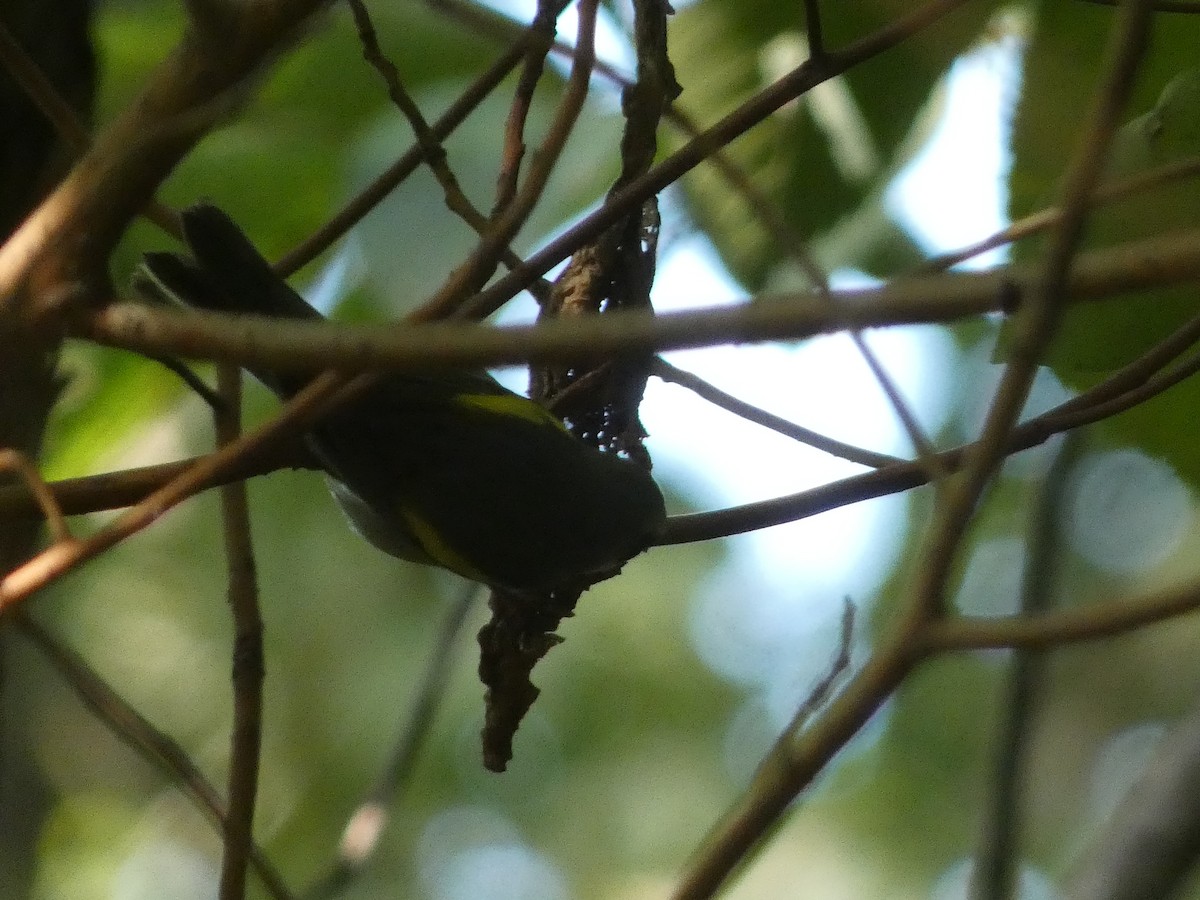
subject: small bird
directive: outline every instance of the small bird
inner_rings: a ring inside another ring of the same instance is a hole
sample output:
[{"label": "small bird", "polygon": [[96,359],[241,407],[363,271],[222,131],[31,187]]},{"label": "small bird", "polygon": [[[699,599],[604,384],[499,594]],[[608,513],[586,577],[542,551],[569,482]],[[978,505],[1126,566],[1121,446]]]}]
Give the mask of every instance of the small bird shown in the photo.
[{"label": "small bird", "polygon": [[[331,490],[355,529],[379,549],[400,558],[439,566],[492,587],[521,593],[585,586],[616,573],[627,560],[650,547],[665,522],[664,498],[646,469],[611,452],[603,452],[571,435],[557,418],[536,402],[510,391],[482,371],[385,373],[372,388],[320,419],[305,438],[327,474]],[[299,319],[323,318],[278,276],[233,221],[215,206],[202,202],[182,212],[183,231],[192,257],[168,253],[146,253],[143,266],[154,283],[182,303],[207,310]],[[253,374],[284,401],[299,391],[315,374],[253,370]]]}]

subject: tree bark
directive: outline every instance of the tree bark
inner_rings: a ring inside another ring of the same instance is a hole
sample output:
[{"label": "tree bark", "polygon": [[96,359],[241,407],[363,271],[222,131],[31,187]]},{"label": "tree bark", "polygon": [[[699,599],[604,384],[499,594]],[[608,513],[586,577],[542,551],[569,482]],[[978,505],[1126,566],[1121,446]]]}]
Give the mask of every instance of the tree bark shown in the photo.
[{"label": "tree bark", "polygon": [[[14,654],[7,626],[0,635],[0,897],[29,896],[35,869],[35,847],[53,795],[33,759],[29,726],[32,674],[24,669],[28,654]],[[7,70],[0,63],[0,244],[5,240],[69,167],[72,155],[51,124]],[[95,62],[89,30],[92,0],[0,0],[0,21],[85,122],[89,119],[95,90]],[[41,449],[45,425],[60,386],[55,371],[57,345],[34,340],[15,321],[0,321],[0,448],[12,448],[36,460]],[[33,552],[41,522],[33,518],[0,518],[0,572],[7,572]]]}]

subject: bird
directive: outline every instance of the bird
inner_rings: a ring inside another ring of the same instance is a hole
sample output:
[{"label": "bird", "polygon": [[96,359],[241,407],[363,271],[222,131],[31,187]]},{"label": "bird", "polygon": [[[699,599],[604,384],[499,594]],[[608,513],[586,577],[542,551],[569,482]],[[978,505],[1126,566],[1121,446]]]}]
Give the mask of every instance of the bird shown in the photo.
[{"label": "bird", "polygon": [[[516,593],[546,592],[589,585],[617,573],[629,559],[647,549],[662,531],[666,516],[662,492],[646,468],[611,451],[601,450],[574,437],[552,412],[527,397],[508,390],[484,371],[383,372],[370,388],[329,412],[304,437],[326,474],[331,492],[356,531],[380,550],[398,558],[441,567],[488,586]],[[183,233],[190,253],[150,252],[143,257],[143,270],[157,289],[189,307],[235,315],[251,315],[318,321],[324,317],[278,276],[232,219],[212,203],[201,202],[181,211]],[[251,367],[250,372],[285,402],[318,374]]]}]

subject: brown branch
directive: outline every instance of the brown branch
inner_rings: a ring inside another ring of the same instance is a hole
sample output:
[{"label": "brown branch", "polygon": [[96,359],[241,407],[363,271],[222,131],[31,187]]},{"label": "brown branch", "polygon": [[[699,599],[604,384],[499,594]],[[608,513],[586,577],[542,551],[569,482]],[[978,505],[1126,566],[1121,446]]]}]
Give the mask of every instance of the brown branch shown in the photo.
[{"label": "brown branch", "polygon": [[904,461],[896,457],[865,449],[833,439],[763,410],[725,392],[690,372],[680,369],[660,357],[653,360],[651,373],[664,381],[682,386],[708,402],[749,421],[839,458],[874,468],[881,468]]},{"label": "brown branch", "polygon": [[[902,491],[927,483],[928,475],[918,464],[900,461],[862,475],[854,476],[800,493],[718,511],[672,517],[659,543],[666,544],[707,540],[781,524],[860,501]],[[1010,453],[1034,447],[1056,434],[1117,414],[1169,388],[1197,366],[1197,358],[1168,370],[1166,366],[1200,339],[1200,315],[1141,356],[1086,392],[1019,426],[1012,434],[1008,447]],[[133,505],[198,463],[195,459],[62,481],[50,485],[56,502],[68,515]],[[316,467],[305,448],[296,442],[272,453],[243,458],[222,468],[212,482],[264,474],[282,467]],[[36,513],[38,508],[28,492],[15,485],[0,486],[0,515],[27,515]],[[963,447],[941,453],[938,464],[951,471],[960,465]]]},{"label": "brown branch", "polygon": [[[13,606],[83,563],[151,524],[172,508],[227,475],[232,468],[245,464],[246,459],[288,436],[299,433],[326,409],[322,405],[338,395],[350,382],[335,373],[325,373],[295,395],[275,418],[210,455],[198,459],[178,476],[125,512],[111,524],[87,539],[67,545],[55,545],[0,579],[0,613],[9,611]],[[368,385],[370,378],[362,375],[357,381],[360,386]]]},{"label": "brown branch", "polygon": [[[418,168],[425,158],[425,150],[417,143],[350,201],[326,223],[276,263],[275,270],[285,277],[297,271],[324,251],[347,232]],[[526,35],[520,38],[464,91],[437,121],[430,125],[430,134],[438,142],[445,140],[496,88],[523,57],[530,36]]]},{"label": "brown branch", "polygon": [[390,98],[410,124],[426,164],[442,187],[447,207],[469,223],[474,218],[473,226],[480,230],[486,227],[486,219],[478,213],[466,197],[457,178],[448,164],[446,150],[422,113],[418,105],[404,86],[397,68],[383,52],[368,12],[362,0],[348,0],[363,51],[364,59],[374,67],[384,81]]},{"label": "brown branch", "polygon": [[154,72],[141,94],[97,139],[64,180],[0,249],[0,310],[18,309],[30,323],[60,317],[88,300],[106,299],[106,266],[110,252],[132,218],[148,204],[159,184],[191,148],[241,98],[251,77],[329,0],[293,0],[287,3],[253,4],[212,4],[202,20],[192,20],[180,42]]},{"label": "brown branch", "polygon": [[40,473],[29,458],[23,452],[10,448],[0,448],[0,472],[16,472],[28,494],[49,525],[53,541],[57,544],[71,543],[76,540],[71,531],[56,495],[43,479]]},{"label": "brown branch", "polygon": [[[417,321],[442,318],[452,315],[467,318],[479,316],[482,311],[462,304],[469,296],[479,290],[491,275],[503,250],[516,235],[541,197],[586,99],[594,58],[594,39],[599,0],[581,0],[578,9],[578,32],[574,62],[565,92],[542,143],[533,154],[527,175],[519,190],[492,223],[487,234],[468,257],[410,318]],[[543,271],[526,278],[518,289],[525,289]]]},{"label": "brown branch", "polygon": [[1031,616],[1018,615],[994,618],[968,617],[950,618],[930,623],[920,636],[920,653],[925,654],[982,649],[1013,648],[1046,649],[1076,643],[1107,639],[1200,610],[1200,582],[1192,582],[1141,595],[1068,608]]},{"label": "brown branch", "polygon": [[[486,237],[491,227],[489,219],[471,203],[449,165],[446,156],[446,152],[434,128],[426,121],[417,104],[403,85],[396,67],[383,53],[368,13],[361,0],[349,0],[365,57],[376,69],[387,84],[389,96],[405,116],[417,137],[417,142],[426,162],[442,189],[446,206],[481,237]],[[507,244],[501,249],[500,258],[510,270],[524,263]],[[550,287],[543,280],[530,286],[530,290],[540,297]]]},{"label": "brown branch", "polygon": [[1097,183],[1148,38],[1151,13],[1144,1],[1131,3],[1112,32],[1103,81],[1097,90],[1094,105],[1066,177],[1061,206],[1063,213],[1039,276],[1023,294],[1026,298],[1013,317],[1009,358],[987,414],[980,438],[969,450],[961,477],[947,487],[934,512],[934,520],[925,538],[911,596],[922,618],[938,614],[942,606],[945,584],[973,511],[1004,452],[1028,395],[1043,354],[1057,328],[1065,302],[1068,280],[1089,210],[1089,196]]},{"label": "brown branch", "polygon": [[791,803],[902,682],[919,660],[913,649],[924,628],[943,614],[943,594],[951,565],[977,501],[1011,437],[1041,353],[1054,330],[1087,209],[1087,199],[1097,178],[1145,44],[1151,17],[1146,1],[1135,0],[1121,15],[1106,56],[1105,76],[1084,139],[1068,172],[1063,219],[1030,302],[1017,310],[1015,346],[978,442],[967,450],[963,474],[945,483],[915,569],[916,575],[892,632],[882,640],[876,652],[814,727],[800,732],[789,730],[777,741],[734,809],[716,826],[685,873],[675,895],[678,900],[711,897],[760,844]]},{"label": "brown branch", "polygon": [[521,290],[534,278],[545,273],[580,247],[598,238],[603,232],[712,155],[780,108],[816,85],[892,48],[965,3],[967,0],[934,0],[842,49],[828,53],[819,60],[811,59],[748,100],[648,172],[610,195],[601,208],[561,235],[528,259],[523,267],[498,280],[471,300],[462,311],[463,315],[479,318],[489,314]]},{"label": "brown branch", "polygon": [[[944,270],[985,252],[1046,231],[1058,225],[1061,220],[1061,210],[1055,207],[1034,212],[980,241],[949,253],[928,259],[910,271],[912,275],[928,274]],[[1121,199],[1143,193],[1200,175],[1200,157],[1188,157],[1116,181],[1102,183],[1091,197],[1092,210]]]},{"label": "brown branch", "polygon": [[[1009,454],[1036,446],[1052,436],[1117,415],[1164,392],[1200,368],[1200,353],[1170,369],[1166,367],[1200,339],[1200,316],[1196,316],[1150,350],[1087,391],[1020,425],[1012,432],[1006,450]],[[733,535],[796,520],[856,502],[906,490],[928,483],[928,476],[915,463],[901,462],[804,492],[713,512],[673,516],[659,542],[663,544],[682,543]],[[962,464],[963,446],[940,454],[939,465],[952,472]]]},{"label": "brown branch", "polygon": [[[257,793],[261,746],[264,663],[263,626],[260,612],[246,486],[242,480],[221,487],[221,507],[228,582],[228,596],[234,627],[232,674],[234,710],[228,782],[229,808],[224,823],[224,849],[220,882],[220,900],[244,900],[247,867],[253,842],[253,820]],[[241,432],[241,370],[236,365],[224,364],[218,368],[218,388],[224,407],[214,413],[219,447],[236,441]]]},{"label": "brown branch", "polygon": [[513,93],[513,97],[505,124],[500,166],[496,179],[496,188],[491,217],[498,218],[515,198],[518,187],[520,169],[526,150],[524,132],[534,93],[543,73],[546,58],[555,41],[557,19],[567,4],[564,0],[539,0],[536,13],[526,32],[539,38],[528,45],[520,77]]},{"label": "brown branch", "polygon": [[[113,304],[79,323],[73,335],[145,354],[234,361],[251,368],[304,371],[336,366],[349,370],[430,369],[560,360],[586,360],[618,353],[809,337],[848,326],[869,327],[948,321],[983,313],[1011,311],[1011,294],[1023,292],[1036,276],[1029,268],[1015,267],[987,272],[967,272],[900,280],[884,286],[835,292],[840,304],[836,314],[814,294],[778,295],[729,307],[666,313],[655,317],[627,314],[499,328],[457,323],[392,326],[357,326],[320,322],[298,322],[187,311],[149,309],[141,305]],[[1200,230],[1192,230],[1081,254],[1068,279],[1065,297],[1075,303],[1200,278]]]}]

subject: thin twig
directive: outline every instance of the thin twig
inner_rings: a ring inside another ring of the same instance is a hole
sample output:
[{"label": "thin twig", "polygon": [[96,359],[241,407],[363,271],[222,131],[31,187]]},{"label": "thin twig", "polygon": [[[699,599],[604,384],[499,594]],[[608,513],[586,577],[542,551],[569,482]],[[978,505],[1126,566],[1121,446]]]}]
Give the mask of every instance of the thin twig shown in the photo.
[{"label": "thin twig", "polygon": [[651,373],[664,381],[680,385],[705,400],[742,418],[842,459],[874,468],[880,468],[904,461],[897,457],[865,449],[833,439],[768,412],[723,391],[692,373],[675,366],[660,357],[656,357],[652,364]]},{"label": "thin twig", "polygon": [[335,373],[325,373],[296,394],[281,410],[276,417],[208,456],[197,459],[187,470],[128,510],[108,526],[85,540],[52,547],[0,579],[0,611],[7,612],[13,606],[58,578],[159,519],[165,512],[212,484],[228,470],[272,443],[300,432],[323,411],[322,403],[327,403],[350,384],[368,385],[372,380],[366,375],[350,381]]},{"label": "thin twig", "polygon": [[932,0],[925,5],[845,47],[828,53],[819,60],[811,59],[761,91],[646,173],[610,195],[602,207],[552,241],[528,259],[523,267],[499,279],[471,300],[461,312],[465,316],[480,318],[489,314],[521,290],[534,278],[546,272],[577,249],[591,241],[723,147],[776,111],[816,85],[892,48],[962,5],[967,0]]},{"label": "thin twig", "polygon": [[[944,270],[990,250],[1042,233],[1059,224],[1062,213],[1056,206],[1031,213],[990,236],[960,249],[928,259],[911,270],[910,275],[928,274]],[[1200,157],[1190,157],[1179,160],[1111,182],[1105,182],[1097,188],[1091,199],[1093,209],[1109,204],[1115,201],[1146,192],[1200,175]]]},{"label": "thin twig", "polygon": [[497,219],[515,198],[519,182],[520,167],[526,151],[524,133],[535,90],[543,74],[546,58],[555,41],[557,19],[567,5],[566,0],[539,0],[536,12],[526,32],[541,39],[528,44],[520,77],[513,93],[513,97],[505,124],[500,166],[497,176],[491,218]]},{"label": "thin twig", "polygon": [[854,605],[848,596],[843,599],[843,611],[840,628],[840,637],[837,653],[831,662],[829,668],[817,682],[794,714],[786,729],[790,732],[800,733],[823,704],[829,700],[837,683],[849,670],[851,664],[856,613]]},{"label": "thin twig", "polygon": [[978,440],[970,449],[961,478],[948,488],[934,512],[934,520],[925,539],[913,595],[929,616],[941,607],[945,584],[969,519],[1000,459],[1025,403],[1043,353],[1055,332],[1063,307],[1070,269],[1077,253],[1090,205],[1089,196],[1097,183],[1147,41],[1152,14],[1144,0],[1137,0],[1123,10],[1105,58],[1109,61],[1086,127],[1066,176],[1061,205],[1062,215],[1049,247],[1041,275],[1012,319],[1012,348]]},{"label": "thin twig", "polygon": [[[246,869],[253,842],[253,823],[261,750],[262,708],[262,685],[264,674],[263,635],[245,481],[235,481],[221,487],[221,513],[228,574],[228,596],[234,627],[232,670],[234,714],[231,735],[229,779],[229,809],[224,824],[224,850],[220,883],[220,900],[244,900]],[[222,364],[218,369],[218,390],[224,405],[214,415],[219,447],[236,441],[241,432],[241,369],[234,364]]]},{"label": "thin twig", "polygon": [[[363,218],[419,167],[425,157],[425,150],[417,143],[354,197],[322,226],[277,262],[274,269],[283,277],[292,274],[317,257]],[[430,125],[431,135],[439,142],[445,140],[497,87],[523,57],[529,38],[523,35],[465,90],[436,122]]]},{"label": "thin twig", "polygon": [[1066,608],[1031,616],[1018,615],[994,618],[968,617],[949,618],[930,623],[920,635],[920,654],[929,655],[952,651],[1011,648],[1047,649],[1075,643],[1103,640],[1200,611],[1200,580],[1149,593]]},{"label": "thin twig", "polygon": [[[809,337],[852,325],[866,327],[945,322],[969,316],[1013,311],[1013,298],[1032,287],[1037,273],[1024,265],[999,270],[955,273],[900,280],[878,287],[836,291],[840,308],[835,313],[814,293],[771,295],[726,307],[666,312],[653,317],[635,313],[545,322],[532,326],[487,327],[462,323],[430,323],[417,327],[413,318],[402,327],[284,320],[183,310],[149,309],[143,304],[114,303],[77,323],[71,335],[141,353],[224,360],[283,371],[310,371],[334,366],[348,370],[422,370],[560,360],[583,361],[614,354]],[[1064,294],[1070,302],[1091,301],[1200,278],[1200,229],[1174,233],[1084,253],[1073,268]]]},{"label": "thin twig", "polygon": [[[1040,652],[1019,647],[1014,653],[999,704],[1001,720],[994,742],[994,773],[980,831],[971,887],[971,900],[1008,900],[1016,895],[1019,866],[1021,817],[1025,792],[1024,775],[1030,751],[1030,741],[1045,667]],[[1060,560],[1060,520],[1069,476],[1082,447],[1081,432],[1072,432],[1059,450],[1043,481],[1028,530],[1026,559],[1018,614],[1028,617],[1040,614],[1050,609]]]},{"label": "thin twig", "polygon": [[[562,100],[541,144],[533,154],[527,175],[520,188],[498,217],[494,218],[488,233],[468,257],[433,294],[414,313],[415,318],[426,320],[450,316],[474,317],[478,310],[462,305],[469,296],[479,290],[491,275],[499,256],[524,224],[543,192],[571,133],[587,96],[594,57],[594,40],[599,0],[581,0],[578,9],[578,32],[574,62]],[[519,289],[525,289],[543,271],[523,280]]]},{"label": "thin twig", "polygon": [[158,363],[178,377],[189,389],[200,397],[209,408],[215,412],[220,411],[223,407],[223,402],[219,394],[215,391],[185,363],[173,357],[159,356],[147,356],[153,361]]},{"label": "thin twig", "polygon": [[[446,152],[438,137],[401,81],[398,70],[382,51],[368,13],[361,0],[349,0],[363,48],[364,56],[376,69],[387,84],[389,96],[405,116],[413,130],[426,162],[442,189],[447,208],[461,219],[482,238],[490,231],[490,220],[470,202],[449,165]],[[512,270],[524,263],[508,245],[501,250],[501,261]],[[530,285],[530,291],[540,298],[550,288],[543,278]]]},{"label": "thin twig", "polygon": [[67,544],[75,541],[62,509],[55,495],[31,461],[23,452],[10,448],[2,448],[0,452],[0,472],[15,472],[20,478],[50,527],[52,537],[56,544]]},{"label": "thin twig", "polygon": [[[199,457],[166,463],[56,481],[48,485],[56,502],[66,516],[133,506],[195,464]],[[244,479],[273,472],[283,468],[320,469],[306,446],[297,441],[271,453],[243,460],[222,474],[229,479]],[[16,485],[0,486],[0,517],[38,514],[38,503],[26,488]]]},{"label": "thin twig", "polygon": [[1042,348],[1052,334],[1085,215],[1087,199],[1097,177],[1133,75],[1144,50],[1150,15],[1145,2],[1135,2],[1123,13],[1106,57],[1106,74],[1082,144],[1068,173],[1063,221],[1050,252],[1043,276],[1028,305],[1018,310],[1018,353],[1008,364],[979,441],[967,453],[964,473],[945,485],[916,566],[917,574],[893,631],[882,639],[876,652],[839,695],[816,726],[799,733],[787,732],[777,741],[742,798],[703,843],[675,893],[676,900],[697,900],[713,896],[737,867],[742,866],[802,790],[907,677],[920,659],[918,637],[942,613],[945,584],[968,520],[1013,431]]},{"label": "thin twig", "polygon": [[[1010,454],[1034,447],[1056,434],[1106,418],[1158,395],[1194,370],[1200,357],[1167,369],[1170,363],[1200,339],[1199,315],[1150,350],[1087,391],[1026,422],[1016,428],[1006,449]],[[854,476],[803,492],[718,511],[672,517],[659,542],[665,544],[714,539],[808,517],[838,507],[910,489],[927,483],[928,476],[917,463],[898,461],[862,475]],[[69,515],[125,507],[137,503],[195,465],[198,458],[176,462],[54,482],[49,487],[62,510]],[[261,456],[240,459],[221,469],[212,482],[264,474],[285,467],[316,468],[306,448],[297,442]],[[0,487],[0,515],[35,514],[37,505],[26,491],[16,486]],[[960,465],[964,446],[941,452],[939,462],[951,471]]]},{"label": "thin twig", "polygon": [[442,187],[447,207],[468,222],[473,214],[477,217],[479,229],[485,227],[486,221],[468,201],[457,178],[448,164],[446,150],[422,113],[418,105],[404,86],[397,68],[383,52],[368,12],[362,0],[348,0],[365,58],[378,72],[386,84],[389,97],[409,122],[428,167]]}]

